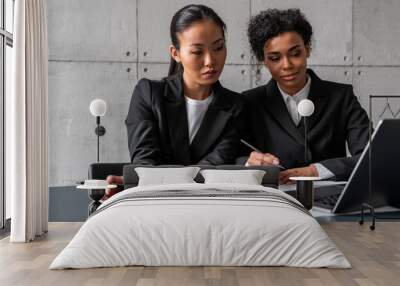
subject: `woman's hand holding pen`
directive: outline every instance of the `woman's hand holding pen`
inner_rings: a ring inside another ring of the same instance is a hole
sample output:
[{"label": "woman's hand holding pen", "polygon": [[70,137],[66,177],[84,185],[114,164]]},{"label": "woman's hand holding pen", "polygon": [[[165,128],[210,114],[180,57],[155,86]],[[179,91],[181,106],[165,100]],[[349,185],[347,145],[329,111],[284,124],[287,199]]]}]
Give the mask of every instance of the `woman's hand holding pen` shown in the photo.
[{"label": "woman's hand holding pen", "polygon": [[279,164],[279,159],[275,156],[269,153],[263,153],[258,149],[252,145],[248,142],[242,139],[240,139],[241,142],[253,150],[254,150],[250,155],[246,163],[246,166],[267,165],[273,165],[277,166],[281,169],[285,169],[285,167]]},{"label": "woman's hand holding pen", "polygon": [[250,155],[246,163],[246,165],[250,166],[263,165],[279,165],[279,159],[275,156],[269,153],[262,153],[255,151],[253,151]]}]

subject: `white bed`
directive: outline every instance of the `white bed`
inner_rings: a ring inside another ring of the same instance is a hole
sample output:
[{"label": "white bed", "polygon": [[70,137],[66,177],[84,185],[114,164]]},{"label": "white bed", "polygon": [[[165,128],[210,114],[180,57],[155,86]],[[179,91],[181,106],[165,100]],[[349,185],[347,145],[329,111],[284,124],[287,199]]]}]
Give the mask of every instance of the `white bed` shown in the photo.
[{"label": "white bed", "polygon": [[349,268],[350,264],[322,229],[316,220],[293,198],[276,189],[253,185],[225,184],[202,184],[192,183],[158,186],[146,186],[131,188],[114,196],[101,205],[97,212],[88,219],[68,245],[50,265],[50,269],[105,267],[136,265],[155,266],[279,266]]}]

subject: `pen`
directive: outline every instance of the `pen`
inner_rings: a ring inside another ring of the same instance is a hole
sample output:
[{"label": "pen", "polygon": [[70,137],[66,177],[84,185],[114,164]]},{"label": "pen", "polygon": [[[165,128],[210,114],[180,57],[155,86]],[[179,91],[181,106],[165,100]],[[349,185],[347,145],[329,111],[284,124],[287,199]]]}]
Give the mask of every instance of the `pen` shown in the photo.
[{"label": "pen", "polygon": [[[258,149],[246,141],[242,139],[240,139],[241,142],[253,150],[259,153],[264,153],[262,152]],[[277,165],[278,167],[279,168],[283,170],[286,169],[285,167],[279,164]]]}]

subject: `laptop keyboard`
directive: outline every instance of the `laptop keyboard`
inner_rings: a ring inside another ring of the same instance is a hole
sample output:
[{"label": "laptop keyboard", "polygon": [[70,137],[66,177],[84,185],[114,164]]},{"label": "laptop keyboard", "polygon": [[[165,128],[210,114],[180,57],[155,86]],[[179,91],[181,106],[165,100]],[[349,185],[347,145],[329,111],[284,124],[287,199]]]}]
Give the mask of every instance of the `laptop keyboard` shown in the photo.
[{"label": "laptop keyboard", "polygon": [[334,194],[326,196],[321,198],[315,199],[315,201],[314,203],[316,206],[330,209],[334,209],[333,208],[338,200],[340,195],[340,193],[336,193],[338,194]]}]

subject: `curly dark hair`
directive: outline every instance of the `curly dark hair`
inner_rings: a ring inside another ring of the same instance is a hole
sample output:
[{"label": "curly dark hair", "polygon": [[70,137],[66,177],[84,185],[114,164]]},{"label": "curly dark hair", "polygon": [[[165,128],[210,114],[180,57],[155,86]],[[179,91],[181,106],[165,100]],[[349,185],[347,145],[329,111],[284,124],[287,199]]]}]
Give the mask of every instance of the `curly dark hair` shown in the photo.
[{"label": "curly dark hair", "polygon": [[249,22],[247,33],[253,54],[256,56],[257,60],[262,61],[264,60],[264,46],[267,41],[285,32],[289,32],[293,31],[298,33],[302,38],[306,46],[311,47],[312,27],[303,13],[301,13],[299,9],[289,9],[285,10],[273,9],[268,9],[252,17]]}]

